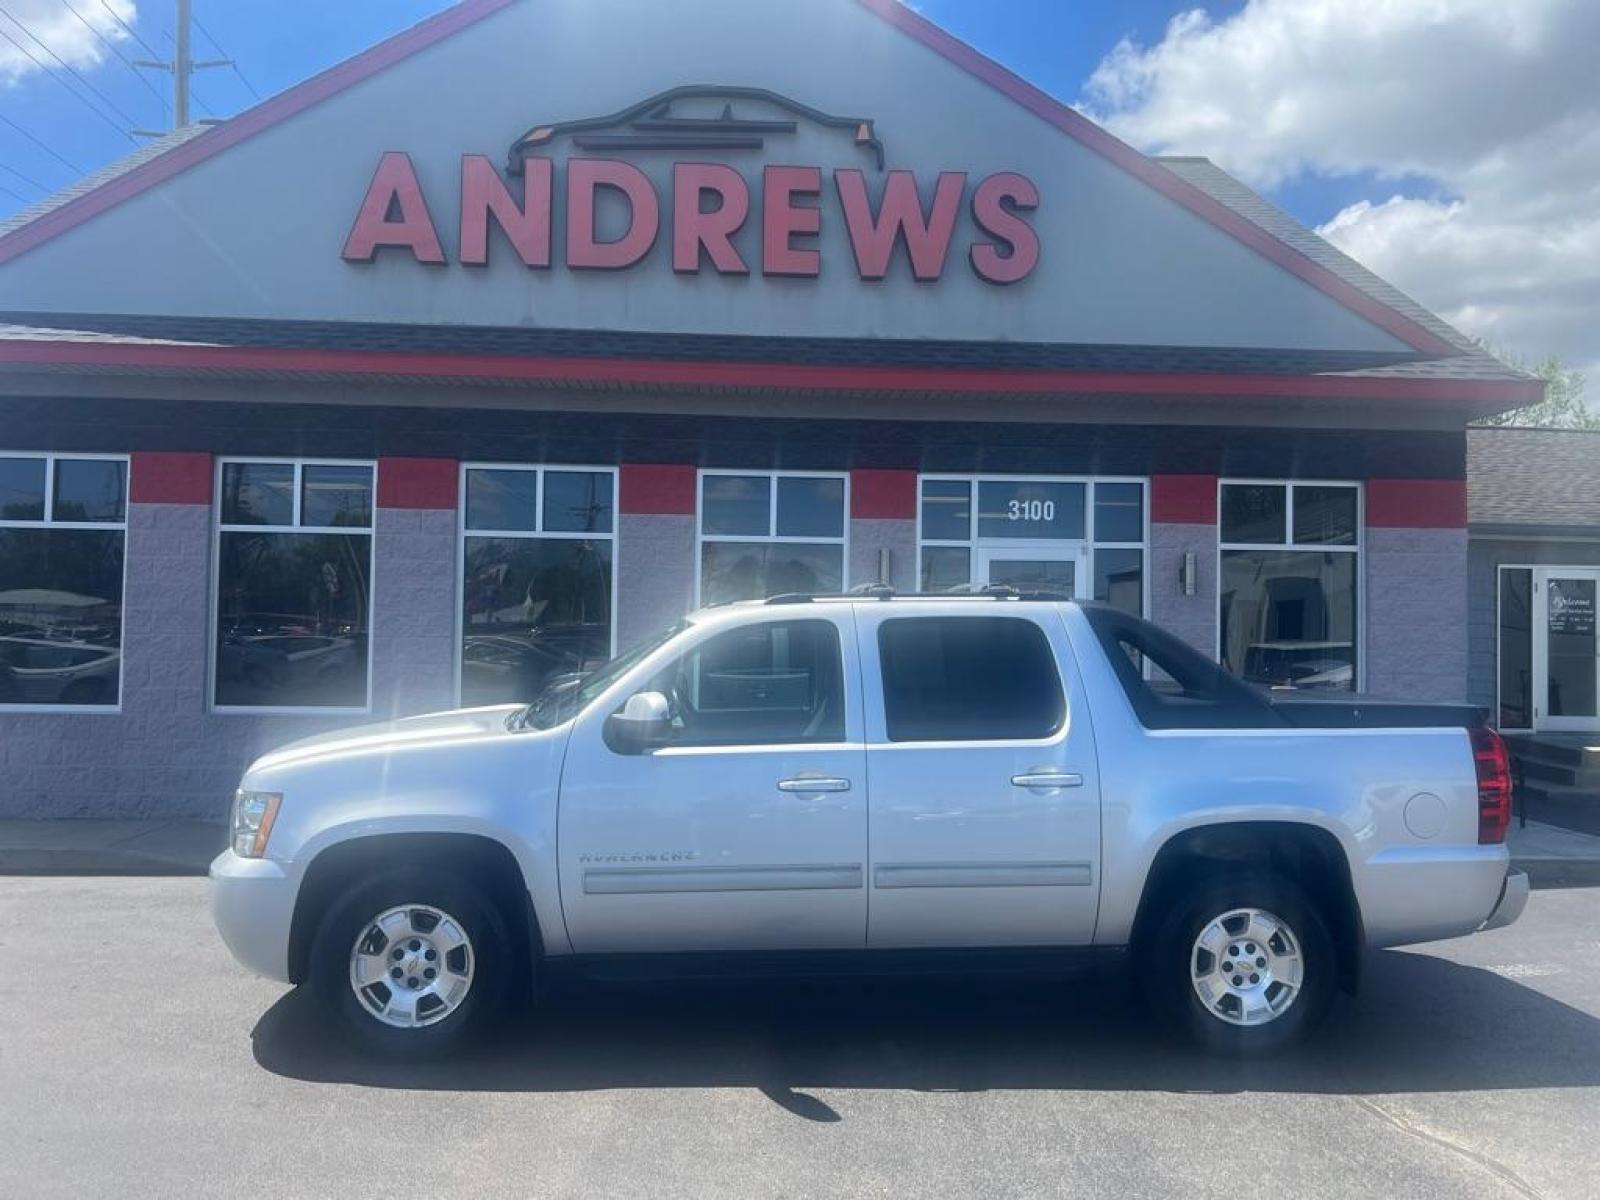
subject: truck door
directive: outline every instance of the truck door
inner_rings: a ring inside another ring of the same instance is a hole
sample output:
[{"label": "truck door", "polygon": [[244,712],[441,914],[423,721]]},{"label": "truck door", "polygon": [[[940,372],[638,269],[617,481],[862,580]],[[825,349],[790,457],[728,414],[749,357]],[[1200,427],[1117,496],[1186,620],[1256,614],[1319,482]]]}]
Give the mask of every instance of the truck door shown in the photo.
[{"label": "truck door", "polygon": [[672,724],[667,744],[642,753],[618,753],[605,743],[603,722],[619,706],[599,705],[580,717],[571,737],[562,779],[558,830],[561,892],[569,937],[576,952],[861,948],[865,941],[866,778],[859,668],[850,607],[842,604],[810,608],[802,617],[783,607],[762,608],[740,624],[719,623],[638,689],[666,695]]},{"label": "truck door", "polygon": [[858,608],[858,635],[862,656],[871,787],[869,819],[869,946],[878,947],[1089,944],[1098,909],[1100,850],[1099,782],[1092,729],[1060,615],[1053,605],[997,601],[989,613],[969,604]]}]

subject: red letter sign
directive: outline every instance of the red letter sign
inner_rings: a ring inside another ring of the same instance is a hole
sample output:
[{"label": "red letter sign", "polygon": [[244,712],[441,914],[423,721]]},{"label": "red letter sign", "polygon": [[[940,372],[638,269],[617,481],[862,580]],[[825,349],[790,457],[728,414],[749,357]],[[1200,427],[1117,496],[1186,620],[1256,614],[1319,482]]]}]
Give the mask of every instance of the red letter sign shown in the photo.
[{"label": "red letter sign", "polygon": [[[699,273],[703,246],[718,273],[746,275],[749,270],[730,239],[745,223],[749,210],[749,193],[743,177],[731,167],[717,164],[677,163],[674,167],[673,236],[673,268],[679,273]],[[719,197],[717,207],[709,211],[702,210],[702,199],[707,193]]]},{"label": "red letter sign", "polygon": [[[659,204],[653,185],[641,169],[628,163],[616,160],[572,159],[567,165],[567,267],[575,269],[624,269],[641,261],[653,247],[659,230]],[[608,187],[622,192],[628,199],[631,211],[628,229],[620,239],[606,242],[595,241],[595,204],[599,187]]]},{"label": "red letter sign", "polygon": [[970,252],[971,266],[981,278],[996,284],[1014,283],[1026,277],[1038,265],[1040,245],[1036,232],[1017,212],[1037,209],[1039,192],[1032,182],[1020,174],[998,173],[983,180],[974,192],[972,210],[974,222],[998,241],[973,243]]},{"label": "red letter sign", "polygon": [[488,263],[489,219],[492,215],[526,266],[544,268],[550,266],[552,162],[544,157],[524,160],[524,202],[520,207],[489,158],[479,155],[465,155],[462,160],[459,259],[465,265],[482,266]]},{"label": "red letter sign", "polygon": [[857,169],[835,171],[835,180],[859,274],[866,281],[886,278],[897,238],[903,235],[916,281],[935,282],[942,276],[967,177],[962,172],[944,172],[938,176],[931,216],[924,218],[914,173],[902,170],[889,171],[878,215],[872,213],[864,174]]},{"label": "red letter sign", "polygon": [[385,152],[381,158],[342,253],[344,260],[371,262],[379,248],[387,246],[409,249],[420,263],[443,265],[445,258],[419,183],[408,155],[402,152]]},{"label": "red letter sign", "polygon": [[763,274],[779,276],[816,277],[820,274],[820,253],[815,249],[795,249],[791,239],[797,235],[815,235],[820,232],[821,214],[818,207],[799,207],[794,204],[795,196],[821,196],[821,169],[816,167],[767,166],[764,171],[763,194]]}]

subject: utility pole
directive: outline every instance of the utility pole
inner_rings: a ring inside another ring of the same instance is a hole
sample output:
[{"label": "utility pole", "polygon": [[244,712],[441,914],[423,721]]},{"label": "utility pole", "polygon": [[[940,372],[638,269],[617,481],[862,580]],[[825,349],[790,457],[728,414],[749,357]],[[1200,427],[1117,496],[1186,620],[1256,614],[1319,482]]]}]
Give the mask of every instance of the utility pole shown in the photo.
[{"label": "utility pole", "polygon": [[[191,12],[192,0],[176,0],[175,56],[171,61],[143,59],[133,60],[136,67],[171,72],[174,82],[174,96],[173,111],[174,129],[181,129],[190,124],[190,78],[196,70],[233,66],[233,60],[225,58],[194,61],[191,52]],[[134,129],[134,133],[144,136],[163,136],[160,132]],[[202,120],[202,124],[218,123]]]}]

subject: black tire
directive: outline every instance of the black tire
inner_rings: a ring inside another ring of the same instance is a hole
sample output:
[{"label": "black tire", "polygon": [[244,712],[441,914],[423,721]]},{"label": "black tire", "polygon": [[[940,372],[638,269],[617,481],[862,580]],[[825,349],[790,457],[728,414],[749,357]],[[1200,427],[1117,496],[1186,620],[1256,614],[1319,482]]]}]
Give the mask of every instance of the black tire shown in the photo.
[{"label": "black tire", "polygon": [[[413,1058],[433,1057],[460,1048],[488,1032],[504,1015],[510,983],[516,972],[518,959],[505,917],[492,900],[473,882],[458,873],[399,866],[372,877],[355,881],[333,901],[319,926],[310,955],[310,986],[339,1031],[362,1049],[380,1055],[396,1051]],[[358,996],[350,981],[351,960],[356,941],[380,914],[405,905],[445,912],[461,926],[469,939],[472,967],[470,987],[454,1011],[430,1023],[401,1028],[385,1023]]]},{"label": "black tire", "polygon": [[[1280,1052],[1300,1042],[1324,1020],[1335,990],[1338,966],[1335,942],[1317,904],[1295,883],[1274,873],[1218,870],[1200,877],[1169,910],[1143,952],[1142,973],[1147,997],[1159,1017],[1181,1036],[1209,1053],[1235,1057],[1260,1057]],[[1238,909],[1260,909],[1284,922],[1299,945],[1303,969],[1299,991],[1280,1014],[1261,1024],[1237,1024],[1209,1009],[1198,994],[1191,973],[1196,941],[1212,920]]]}]

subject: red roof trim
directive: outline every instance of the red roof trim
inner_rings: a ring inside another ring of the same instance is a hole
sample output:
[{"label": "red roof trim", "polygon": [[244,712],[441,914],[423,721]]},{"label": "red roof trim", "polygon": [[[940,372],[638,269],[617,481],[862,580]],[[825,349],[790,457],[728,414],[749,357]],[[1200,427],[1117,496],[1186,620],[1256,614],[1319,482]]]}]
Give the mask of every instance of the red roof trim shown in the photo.
[{"label": "red roof trim", "polygon": [[1543,393],[1542,381],[1427,379],[1376,376],[1162,373],[673,360],[585,357],[540,357],[195,345],[15,340],[0,342],[0,365],[78,366],[146,370],[219,370],[642,385],[682,385],[764,389],[921,392],[955,394],[1053,394],[1064,393],[1244,397],[1292,397],[1501,404],[1517,408],[1537,402]]},{"label": "red roof trim", "polygon": [[45,214],[0,239],[0,263],[7,262],[200,163],[402,61],[509,6],[516,0],[465,0],[291,88]]},{"label": "red roof trim", "polygon": [[1441,355],[1459,355],[1460,349],[1346,281],[1062,103],[957,38],[898,0],[858,0],[859,4],[1095,152],[1382,329],[1420,351]]}]

